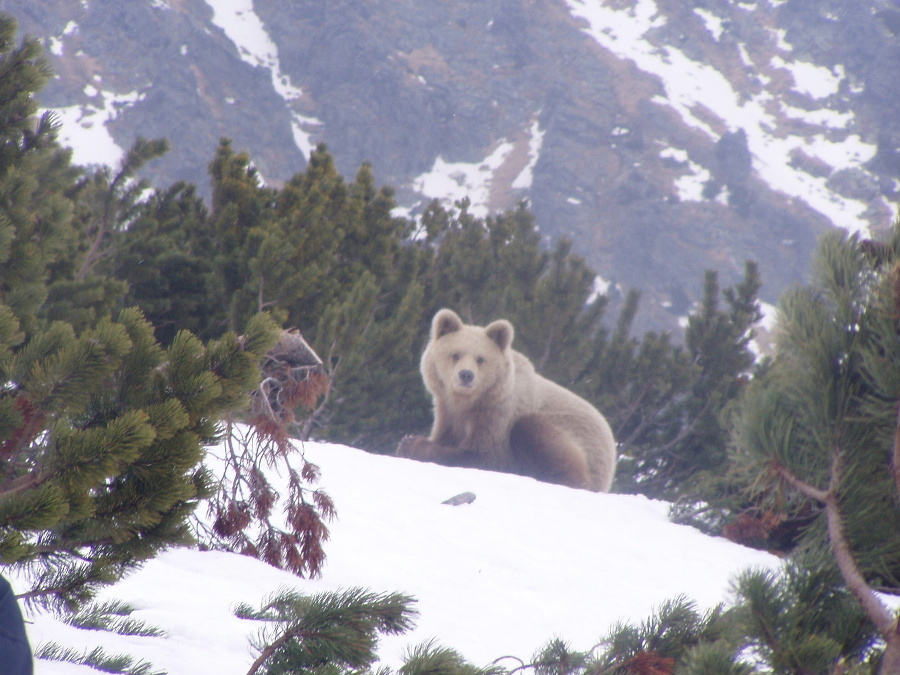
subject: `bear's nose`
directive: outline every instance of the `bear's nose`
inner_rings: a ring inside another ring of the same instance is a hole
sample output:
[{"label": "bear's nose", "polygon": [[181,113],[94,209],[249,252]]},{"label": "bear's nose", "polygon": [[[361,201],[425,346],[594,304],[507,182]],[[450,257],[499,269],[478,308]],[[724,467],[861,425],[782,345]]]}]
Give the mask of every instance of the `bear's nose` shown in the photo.
[{"label": "bear's nose", "polygon": [[458,375],[461,383],[465,386],[471,385],[474,379],[474,372],[465,368],[464,370],[460,370]]}]

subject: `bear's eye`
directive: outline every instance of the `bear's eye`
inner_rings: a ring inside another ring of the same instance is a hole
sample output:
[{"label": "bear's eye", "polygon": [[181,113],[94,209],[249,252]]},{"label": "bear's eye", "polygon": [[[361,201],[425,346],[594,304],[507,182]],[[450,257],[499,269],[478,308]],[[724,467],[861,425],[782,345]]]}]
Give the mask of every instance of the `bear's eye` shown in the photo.
[{"label": "bear's eye", "polygon": [[480,356],[479,355],[476,359],[476,363],[479,365],[481,365],[484,363],[485,359],[484,357]]},{"label": "bear's eye", "polygon": [[455,362],[459,361],[462,355],[458,352],[453,352],[451,356],[452,360]]}]

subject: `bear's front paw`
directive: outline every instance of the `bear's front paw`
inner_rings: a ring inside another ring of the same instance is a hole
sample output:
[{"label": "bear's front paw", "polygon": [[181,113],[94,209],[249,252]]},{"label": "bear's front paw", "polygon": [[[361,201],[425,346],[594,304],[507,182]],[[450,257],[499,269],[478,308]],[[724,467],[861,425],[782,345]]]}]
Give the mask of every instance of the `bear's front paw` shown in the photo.
[{"label": "bear's front paw", "polygon": [[430,456],[431,442],[427,437],[416,435],[407,435],[401,439],[395,454],[399,457],[415,459],[425,459]]}]

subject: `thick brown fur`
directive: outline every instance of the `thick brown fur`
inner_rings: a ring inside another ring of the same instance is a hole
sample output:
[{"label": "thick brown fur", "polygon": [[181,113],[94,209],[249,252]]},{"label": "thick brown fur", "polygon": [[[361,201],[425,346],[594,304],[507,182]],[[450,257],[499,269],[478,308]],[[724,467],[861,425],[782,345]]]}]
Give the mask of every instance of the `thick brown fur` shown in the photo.
[{"label": "thick brown fur", "polygon": [[528,475],[544,481],[597,491],[609,491],[614,476],[616,459],[615,441],[607,421],[590,403],[537,373],[529,360],[511,347],[514,335],[513,325],[505,320],[495,321],[485,327],[465,325],[456,313],[443,308],[433,318],[430,340],[422,356],[421,367],[424,382],[434,401],[434,421],[430,437],[408,436],[401,441],[397,451],[399,456],[457,466],[466,466]]}]

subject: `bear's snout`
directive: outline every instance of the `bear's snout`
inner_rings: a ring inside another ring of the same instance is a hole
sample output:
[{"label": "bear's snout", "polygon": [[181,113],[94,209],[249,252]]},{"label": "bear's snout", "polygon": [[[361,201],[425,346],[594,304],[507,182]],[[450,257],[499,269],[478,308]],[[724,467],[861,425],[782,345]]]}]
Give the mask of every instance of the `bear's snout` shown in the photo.
[{"label": "bear's snout", "polygon": [[474,372],[468,369],[463,369],[458,372],[458,377],[461,385],[468,387],[471,386],[475,378]]}]

